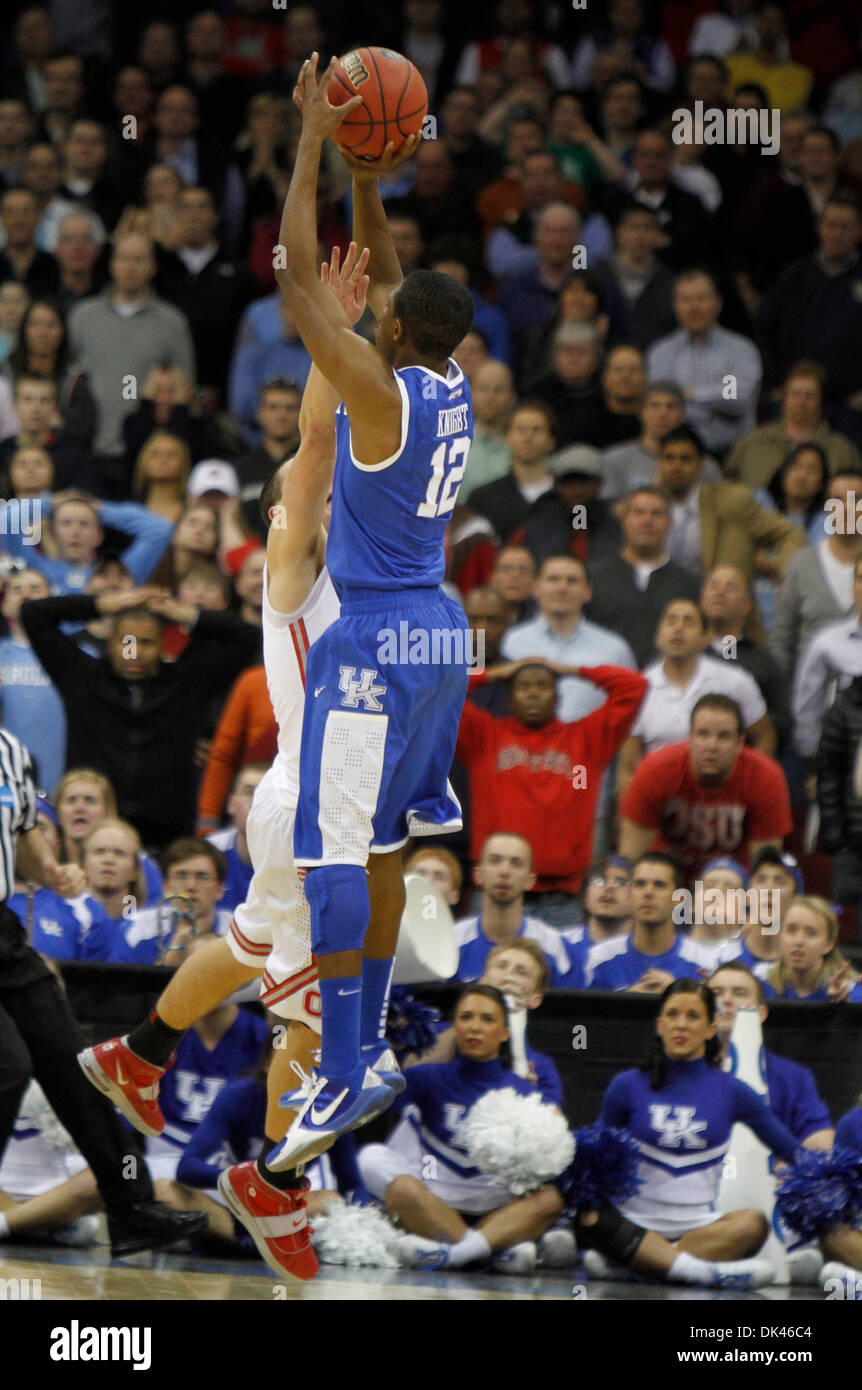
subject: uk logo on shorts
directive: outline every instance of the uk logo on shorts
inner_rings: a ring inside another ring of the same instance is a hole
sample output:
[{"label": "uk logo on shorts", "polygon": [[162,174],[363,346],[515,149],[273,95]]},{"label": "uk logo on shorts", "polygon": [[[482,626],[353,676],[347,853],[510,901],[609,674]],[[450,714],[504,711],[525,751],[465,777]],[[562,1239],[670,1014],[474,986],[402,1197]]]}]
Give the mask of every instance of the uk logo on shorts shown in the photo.
[{"label": "uk logo on shorts", "polygon": [[387,687],[379,679],[378,670],[363,668],[360,679],[356,680],[356,668],[342,665],[339,669],[339,688],[343,693],[344,697],[341,702],[343,707],[357,709],[361,706],[367,711],[382,712],[383,707],[378,697],[386,694]]}]

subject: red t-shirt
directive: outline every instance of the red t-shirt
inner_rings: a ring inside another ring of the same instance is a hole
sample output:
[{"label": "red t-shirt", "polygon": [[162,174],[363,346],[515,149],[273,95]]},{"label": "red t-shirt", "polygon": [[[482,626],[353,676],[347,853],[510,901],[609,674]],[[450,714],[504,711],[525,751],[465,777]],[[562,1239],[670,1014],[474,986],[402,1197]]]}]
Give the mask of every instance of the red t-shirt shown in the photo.
[{"label": "red t-shirt", "polygon": [[766,755],[745,746],[738,755],[729,777],[721,786],[704,788],[696,780],[690,762],[688,741],[664,747],[642,759],[620,808],[620,816],[643,828],[656,829],[659,833],[654,847],[670,852],[691,872],[703,862],[718,855],[732,855],[747,864],[747,846],[752,842],[785,837],[792,829],[788,788],[781,767]]},{"label": "red t-shirt", "polygon": [[495,832],[521,834],[532,846],[538,891],[577,892],[584,873],[591,863],[595,810],[604,771],[625,741],[648,684],[640,673],[612,666],[581,668],[580,674],[608,693],[607,703],[581,720],[569,724],[557,720],[536,730],[511,717],[500,719],[466,701],[462,714],[456,755],[469,772],[471,795],[471,858],[477,862],[485,839]]}]

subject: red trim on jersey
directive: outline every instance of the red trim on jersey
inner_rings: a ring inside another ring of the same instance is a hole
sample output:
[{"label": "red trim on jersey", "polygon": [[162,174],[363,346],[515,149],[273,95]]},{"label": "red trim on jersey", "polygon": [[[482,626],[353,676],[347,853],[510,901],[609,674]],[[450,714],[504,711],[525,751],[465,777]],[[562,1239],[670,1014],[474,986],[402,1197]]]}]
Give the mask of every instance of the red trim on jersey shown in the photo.
[{"label": "red trim on jersey", "polygon": [[[264,1003],[281,1002],[301,989],[309,987],[318,982],[316,966],[311,966],[304,969],[280,985],[273,983],[271,988],[266,989],[261,996]],[[268,972],[264,976],[264,983],[266,983]]]},{"label": "red trim on jersey", "polygon": [[300,618],[297,622],[289,624],[289,628],[303,686],[305,689],[306,677],[306,666],[308,650],[310,645],[304,618]]},{"label": "red trim on jersey", "polygon": [[245,937],[238,927],[235,919],[232,919],[231,924],[230,931],[244,951],[250,954],[267,956],[271,953],[272,947],[270,943],[255,943]]}]

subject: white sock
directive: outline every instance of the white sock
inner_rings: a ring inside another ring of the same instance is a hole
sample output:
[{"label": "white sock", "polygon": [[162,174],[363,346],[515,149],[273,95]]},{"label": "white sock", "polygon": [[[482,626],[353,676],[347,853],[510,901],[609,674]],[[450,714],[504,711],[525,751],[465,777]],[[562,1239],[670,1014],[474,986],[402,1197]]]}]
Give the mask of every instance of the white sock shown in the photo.
[{"label": "white sock", "polygon": [[670,1280],[696,1285],[710,1286],[715,1278],[716,1266],[714,1262],[699,1258],[685,1252],[681,1252],[676,1257],[666,1277]]},{"label": "white sock", "polygon": [[488,1258],[492,1252],[487,1240],[480,1231],[471,1228],[462,1239],[451,1246],[447,1263],[452,1267],[459,1267],[474,1261]]},{"label": "white sock", "polygon": [[9,1229],[8,1222],[5,1215],[0,1211],[0,1240],[9,1234]]}]

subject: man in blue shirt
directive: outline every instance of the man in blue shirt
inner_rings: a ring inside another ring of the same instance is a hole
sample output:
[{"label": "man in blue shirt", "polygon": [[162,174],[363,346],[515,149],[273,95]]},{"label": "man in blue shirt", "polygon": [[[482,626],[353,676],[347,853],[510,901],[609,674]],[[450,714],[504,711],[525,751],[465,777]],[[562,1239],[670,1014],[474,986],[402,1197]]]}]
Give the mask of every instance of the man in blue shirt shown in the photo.
[{"label": "man in blue shirt", "polygon": [[[592,595],[585,564],[577,556],[561,554],[549,557],[540,567],[534,592],[540,609],[537,616],[510,629],[502,639],[501,655],[509,661],[543,656],[552,663],[568,666],[614,665],[637,670],[637,663],[627,642],[617,634],[585,619],[582,612]],[[606,696],[593,682],[565,676],[558,683],[557,717],[567,723],[583,718],[605,702]]]},{"label": "man in blue shirt", "polygon": [[238,421],[242,437],[251,448],[259,441],[260,433],[256,418],[261,389],[266,382],[276,377],[291,378],[302,390],[309,374],[311,359],[300,337],[292,314],[280,296],[273,296],[252,306],[254,311],[250,326],[255,333],[270,333],[272,325],[271,301],[276,300],[275,311],[279,320],[277,336],[249,342],[239,347],[231,365],[229,383],[229,406],[231,415]]},{"label": "man in blue shirt", "polygon": [[673,919],[675,890],[683,886],[684,878],[675,860],[662,852],[651,851],[638,858],[633,864],[631,888],[633,927],[629,936],[611,938],[594,946],[588,953],[585,970],[587,988],[645,993],[659,996],[676,978],[697,977],[699,968],[708,965],[703,946],[676,932]]},{"label": "man in blue shirt", "polygon": [[[827,1107],[819,1095],[815,1078],[808,1068],[763,1048],[761,1055],[768,1105],[803,1148],[815,1151],[830,1151],[836,1138]],[[727,1070],[731,1035],[738,1009],[758,1009],[761,1024],[765,1021],[768,1011],[763,985],[745,964],[735,960],[717,968],[709,977],[708,982],[716,997],[716,1019],[724,1066]],[[787,1250],[790,1284],[814,1284],[822,1269],[823,1261],[815,1243],[798,1243]]]},{"label": "man in blue shirt", "polygon": [[[828,1110],[819,1095],[815,1078],[809,1069],[764,1049],[765,1076],[770,1106],[803,1147],[813,1150],[830,1150],[834,1141],[834,1132]],[[734,1019],[739,1009],[757,1008],[761,1022],[766,1020],[768,1009],[761,983],[744,963],[734,960],[718,967],[710,976],[708,982],[716,997],[718,1033],[722,1046],[723,1056],[727,1056]]]},{"label": "man in blue shirt", "polygon": [[543,952],[548,963],[551,987],[583,988],[583,970],[573,968],[560,933],[545,923],[524,915],[524,895],[535,882],[531,846],[517,834],[497,833],[487,838],[473,876],[481,892],[481,905],[478,915],[464,918],[455,923],[456,940],[459,948],[459,964],[454,979],[470,983],[482,977],[489,954],[495,946],[525,938],[536,942]]},{"label": "man in blue shirt", "polygon": [[65,769],[66,747],[66,717],[62,698],[39,661],[18,619],[22,602],[31,599],[41,599],[50,595],[48,579],[35,568],[21,568],[10,573],[3,592],[2,611],[9,628],[9,635],[0,641],[0,697],[3,726],[25,744],[35,762],[39,787],[52,796]]},{"label": "man in blue shirt", "polygon": [[175,840],[161,857],[164,876],[164,895],[161,904],[134,913],[123,933],[111,932],[108,952],[100,957],[116,963],[182,965],[185,952],[194,939],[228,935],[232,913],[218,907],[225,886],[225,860],[220,850],[206,841],[186,837]]}]

